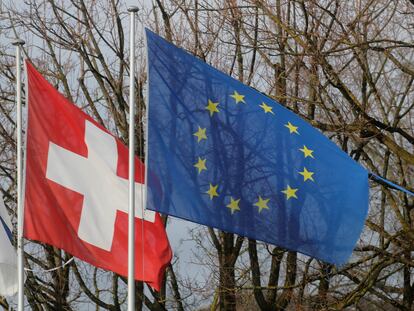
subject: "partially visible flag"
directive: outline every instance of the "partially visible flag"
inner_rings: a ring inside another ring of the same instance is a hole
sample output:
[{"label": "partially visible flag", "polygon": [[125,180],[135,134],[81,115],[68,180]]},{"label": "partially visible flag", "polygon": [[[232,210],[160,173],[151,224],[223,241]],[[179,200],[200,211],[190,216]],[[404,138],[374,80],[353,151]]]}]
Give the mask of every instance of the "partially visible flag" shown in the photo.
[{"label": "partially visible flag", "polygon": [[[93,265],[127,276],[128,268],[128,148],[104,128],[66,99],[56,90],[27,61],[28,91],[28,114],[26,168],[24,236],[30,239],[41,241],[60,248]],[[135,278],[146,282],[159,291],[165,269],[172,257],[172,253],[163,223],[158,213],[148,211],[143,215],[141,208],[143,201],[144,165],[136,158],[136,180],[135,257]]]},{"label": "partially visible flag", "polygon": [[15,249],[12,244],[12,224],[9,216],[3,201],[3,198],[0,192],[0,296],[9,296],[14,295],[17,291],[18,287],[17,276],[17,254]]},{"label": "partially visible flag", "polygon": [[154,210],[297,251],[331,263],[342,264],[347,261],[361,232],[368,209],[368,172],[322,134],[295,114],[271,99],[210,66],[147,30],[149,95],[148,136],[148,208]]}]

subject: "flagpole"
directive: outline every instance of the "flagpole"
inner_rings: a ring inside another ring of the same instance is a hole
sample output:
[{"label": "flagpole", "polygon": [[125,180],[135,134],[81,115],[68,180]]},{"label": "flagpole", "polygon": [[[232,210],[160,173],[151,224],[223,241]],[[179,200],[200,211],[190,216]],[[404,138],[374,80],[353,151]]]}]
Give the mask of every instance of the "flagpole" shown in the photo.
[{"label": "flagpole", "polygon": [[18,267],[18,311],[24,311],[24,265],[23,232],[23,221],[22,190],[22,113],[21,90],[21,49],[25,42],[25,41],[19,39],[13,42],[13,44],[16,48],[16,94],[17,116],[17,245]]},{"label": "flagpole", "polygon": [[136,12],[138,12],[138,7],[132,6],[127,9],[130,14],[130,66],[129,101],[129,210],[128,219],[129,223],[128,230],[128,311],[135,311],[135,20]]}]

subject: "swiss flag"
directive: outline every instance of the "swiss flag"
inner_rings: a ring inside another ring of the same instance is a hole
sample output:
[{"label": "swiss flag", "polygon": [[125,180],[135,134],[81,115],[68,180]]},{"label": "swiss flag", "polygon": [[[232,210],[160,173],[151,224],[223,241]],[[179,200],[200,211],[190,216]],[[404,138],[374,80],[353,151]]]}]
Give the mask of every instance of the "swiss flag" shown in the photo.
[{"label": "swiss flag", "polygon": [[[66,99],[45,80],[30,63],[26,62],[28,82],[28,116],[26,165],[24,236],[29,239],[37,240],[58,247],[95,266],[110,270],[124,276],[128,274],[128,213],[128,149],[104,128]],[[160,215],[151,211],[146,211],[143,218],[141,207],[145,201],[143,188],[144,178],[144,165],[136,158],[136,180],[135,257],[135,278],[146,282],[155,289],[159,291],[165,269],[171,259],[172,253]]]}]

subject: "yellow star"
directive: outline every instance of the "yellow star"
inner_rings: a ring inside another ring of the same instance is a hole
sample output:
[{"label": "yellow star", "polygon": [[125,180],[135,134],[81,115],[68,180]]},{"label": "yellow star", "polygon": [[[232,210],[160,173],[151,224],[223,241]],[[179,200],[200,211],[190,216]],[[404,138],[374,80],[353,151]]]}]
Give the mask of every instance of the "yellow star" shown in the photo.
[{"label": "yellow star", "polygon": [[310,171],[308,171],[305,166],[304,169],[301,173],[300,171],[299,174],[300,174],[304,177],[304,181],[307,181],[308,179],[314,182],[314,180],[312,176],[315,173]]},{"label": "yellow star", "polygon": [[218,185],[214,186],[210,183],[209,190],[205,193],[209,194],[210,198],[211,201],[215,196],[218,196],[217,189]]},{"label": "yellow star", "polygon": [[198,127],[198,131],[196,133],[192,134],[197,137],[197,141],[199,142],[203,139],[207,139],[206,130],[206,128],[202,128]]},{"label": "yellow star", "polygon": [[209,98],[208,102],[208,106],[207,104],[206,109],[210,112],[210,116],[214,116],[212,115],[216,112],[217,114],[219,111],[217,107],[219,104],[220,103],[216,103],[212,102]]},{"label": "yellow star", "polygon": [[236,91],[234,91],[233,95],[229,95],[236,101],[236,104],[241,103],[239,102],[245,103],[244,98],[245,96],[240,94]]},{"label": "yellow star", "polygon": [[231,210],[231,214],[233,214],[235,212],[240,210],[239,206],[238,206],[240,199],[236,200],[234,200],[231,196],[231,202],[225,207],[227,207]]},{"label": "yellow star", "polygon": [[293,125],[289,122],[284,126],[287,127],[289,130],[290,134],[294,133],[299,134],[298,129],[298,127]]},{"label": "yellow star", "polygon": [[309,157],[314,158],[313,154],[312,154],[313,152],[314,151],[309,149],[304,145],[302,149],[298,149],[304,153],[305,158],[309,156]]},{"label": "yellow star", "polygon": [[198,161],[194,166],[194,168],[195,166],[198,170],[199,175],[203,170],[207,170],[206,163],[206,159],[201,159],[199,156]]},{"label": "yellow star", "polygon": [[264,209],[269,209],[268,205],[267,207],[267,203],[268,203],[270,199],[262,199],[262,198],[260,195],[258,200],[254,205],[258,207],[259,209],[259,213]]},{"label": "yellow star", "polygon": [[288,185],[286,190],[282,191],[282,194],[283,192],[286,196],[287,201],[288,200],[293,197],[297,199],[296,191],[297,193],[298,189],[296,188],[292,188]]},{"label": "yellow star", "polygon": [[259,105],[264,111],[265,113],[269,113],[268,112],[272,114],[274,114],[273,110],[272,112],[273,107],[269,106],[263,102],[261,105]]}]

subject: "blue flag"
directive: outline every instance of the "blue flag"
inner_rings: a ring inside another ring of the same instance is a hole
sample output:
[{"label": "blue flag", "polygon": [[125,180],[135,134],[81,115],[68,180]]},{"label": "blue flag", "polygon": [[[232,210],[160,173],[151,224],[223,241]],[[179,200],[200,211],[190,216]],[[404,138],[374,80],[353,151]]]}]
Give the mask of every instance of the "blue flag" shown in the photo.
[{"label": "blue flag", "polygon": [[15,249],[12,244],[12,224],[8,213],[3,201],[3,197],[0,191],[0,296],[11,296],[15,294],[18,289],[17,276],[18,272],[17,267],[17,254]]},{"label": "blue flag", "polygon": [[361,232],[367,214],[368,204],[368,172],[317,130],[299,117],[273,100],[210,66],[146,29],[148,57],[149,101],[148,105],[147,208],[178,217],[306,254],[324,261],[340,265],[347,261]]}]

